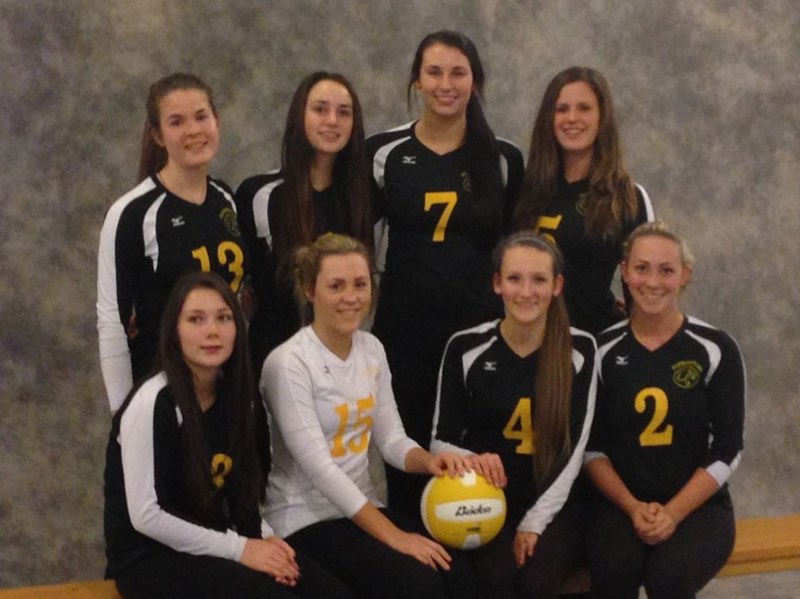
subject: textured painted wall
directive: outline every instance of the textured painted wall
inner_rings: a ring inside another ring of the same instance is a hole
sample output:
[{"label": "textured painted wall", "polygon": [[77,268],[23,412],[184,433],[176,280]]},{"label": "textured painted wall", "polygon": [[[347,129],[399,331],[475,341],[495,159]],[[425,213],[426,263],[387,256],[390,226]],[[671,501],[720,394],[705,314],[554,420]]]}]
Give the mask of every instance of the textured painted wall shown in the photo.
[{"label": "textured painted wall", "polygon": [[[213,171],[235,187],[246,176],[275,167],[288,99],[300,77],[317,68],[340,70],[352,78],[364,104],[369,133],[409,120],[403,87],[414,47],[426,32],[445,27],[461,29],[475,39],[489,72],[487,111],[497,133],[518,143],[524,150],[543,87],[556,72],[574,63],[595,66],[607,75],[615,95],[629,169],[651,194],[659,215],[674,223],[691,241],[698,259],[695,282],[685,298],[688,310],[736,335],[745,353],[750,383],[745,459],[732,485],[738,510],[743,516],[800,511],[800,454],[799,287],[796,231],[800,228],[800,169],[798,165],[800,13],[794,0],[676,0],[672,2],[580,1],[428,1],[320,2],[253,0],[175,2],[103,0],[0,0],[0,190],[0,438],[0,587],[101,576],[104,561],[101,531],[103,453],[110,418],[98,368],[94,308],[97,240],[104,213],[113,200],[133,186],[146,91],[150,82],[174,70],[193,70],[213,84],[221,112],[223,143]],[[771,577],[776,589],[798,584],[797,576]]]}]

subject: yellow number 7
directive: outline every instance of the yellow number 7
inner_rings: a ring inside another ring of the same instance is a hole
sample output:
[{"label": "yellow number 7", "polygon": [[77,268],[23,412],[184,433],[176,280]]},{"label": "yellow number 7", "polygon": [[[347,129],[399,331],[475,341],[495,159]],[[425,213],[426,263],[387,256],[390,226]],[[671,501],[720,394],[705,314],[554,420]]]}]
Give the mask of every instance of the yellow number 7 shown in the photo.
[{"label": "yellow number 7", "polygon": [[425,194],[425,203],[424,210],[429,212],[433,205],[440,204],[445,204],[445,207],[438,221],[432,237],[433,242],[443,242],[445,239],[445,232],[450,218],[458,200],[457,192],[429,192]]}]

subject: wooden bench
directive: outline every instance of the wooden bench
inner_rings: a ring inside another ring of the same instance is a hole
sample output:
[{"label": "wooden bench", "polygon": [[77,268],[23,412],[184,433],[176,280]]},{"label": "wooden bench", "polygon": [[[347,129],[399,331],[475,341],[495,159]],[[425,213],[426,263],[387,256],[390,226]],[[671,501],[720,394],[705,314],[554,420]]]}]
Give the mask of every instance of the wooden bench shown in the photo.
[{"label": "wooden bench", "polygon": [[[726,565],[717,576],[724,577],[800,569],[800,513],[788,516],[739,519],[737,523],[737,533],[734,549]],[[57,585],[0,590],[0,599],[121,599],[112,580],[111,581],[73,582]],[[590,585],[588,570],[581,570],[574,573],[562,589],[563,594],[575,594],[588,592]]]}]

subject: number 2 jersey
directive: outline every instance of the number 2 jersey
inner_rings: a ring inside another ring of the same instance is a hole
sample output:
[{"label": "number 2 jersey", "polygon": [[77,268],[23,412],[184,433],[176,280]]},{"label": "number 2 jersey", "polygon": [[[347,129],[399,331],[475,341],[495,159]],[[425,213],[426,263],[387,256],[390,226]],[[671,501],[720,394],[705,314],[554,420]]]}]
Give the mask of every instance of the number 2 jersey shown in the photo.
[{"label": "number 2 jersey", "polygon": [[534,479],[533,455],[535,451],[536,424],[532,419],[536,399],[534,387],[538,361],[538,351],[522,358],[511,350],[501,335],[498,320],[456,333],[448,342],[441,365],[431,448],[433,452],[452,451],[462,454],[497,453],[501,458],[508,480],[506,491],[509,516],[523,519],[512,524],[520,530],[541,534],[565,503],[583,462],[583,454],[590,432],[594,412],[596,387],[595,341],[589,334],[572,328],[573,387],[570,414],[570,437],[572,454],[561,470],[549,476],[544,488],[537,488]]},{"label": "number 2 jersey", "polygon": [[98,291],[97,310],[101,368],[112,411],[117,410],[135,382],[148,372],[156,352],[160,317],[174,283],[185,272],[195,270],[214,271],[228,281],[234,292],[238,291],[248,267],[232,194],[224,183],[208,177],[206,200],[201,204],[194,204],[171,193],[154,177],[149,177],[113,204],[106,215],[100,237],[98,261]]},{"label": "number 2 jersey", "polygon": [[599,456],[606,456],[633,495],[643,501],[667,502],[686,484],[698,468],[704,468],[722,488],[715,497],[719,500],[729,500],[726,483],[738,465],[743,447],[743,431],[745,396],[745,368],[737,342],[727,334],[693,317],[686,317],[680,330],[666,343],[652,352],[637,341],[631,330],[629,321],[624,321],[604,331],[598,338],[600,378],[596,418],[586,457],[587,461]]}]

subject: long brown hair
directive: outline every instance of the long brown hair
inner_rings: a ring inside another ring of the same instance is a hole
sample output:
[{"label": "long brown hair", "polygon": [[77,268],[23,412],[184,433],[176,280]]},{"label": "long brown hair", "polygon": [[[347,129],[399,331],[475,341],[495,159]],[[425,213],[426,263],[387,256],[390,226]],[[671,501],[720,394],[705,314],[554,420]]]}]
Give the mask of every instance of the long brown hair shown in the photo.
[{"label": "long brown hair", "polygon": [[195,392],[191,373],[182,351],[178,331],[178,321],[184,303],[190,292],[196,289],[209,289],[218,293],[233,313],[237,332],[232,354],[221,368],[217,388],[218,397],[224,397],[228,407],[228,453],[233,462],[235,471],[231,479],[236,488],[235,516],[240,517],[252,512],[259,500],[263,481],[259,466],[255,435],[255,404],[257,397],[248,352],[245,320],[238,303],[228,284],[218,274],[196,271],[182,276],[173,288],[162,315],[158,348],[152,372],[164,371],[173,398],[183,417],[181,429],[181,447],[184,470],[184,487],[190,500],[187,507],[198,520],[205,523],[212,522],[217,515],[213,484],[208,459],[208,447],[203,429],[202,414]]},{"label": "long brown hair", "polygon": [[187,73],[174,73],[157,81],[150,86],[146,104],[146,116],[142,136],[137,181],[140,182],[146,178],[159,172],[167,164],[168,156],[166,150],[155,141],[155,134],[160,131],[160,101],[170,93],[177,90],[198,90],[204,93],[214,116],[218,117],[214,102],[212,89],[201,79],[195,75]]},{"label": "long brown hair", "polygon": [[[543,342],[539,349],[534,385],[535,394],[532,418],[535,424],[536,440],[536,449],[533,456],[535,479],[540,487],[555,474],[568,459],[571,452],[570,423],[573,372],[572,365],[572,340],[567,310],[563,293],[553,297],[547,312]],[[561,252],[553,243],[531,231],[519,231],[500,241],[493,254],[495,274],[501,274],[504,256],[509,249],[516,247],[527,247],[547,253],[552,259],[553,278],[563,275],[564,263]]]},{"label": "long brown hair", "polygon": [[362,111],[359,99],[351,83],[342,74],[317,71],[306,77],[299,85],[294,94],[288,111],[282,144],[281,169],[287,196],[291,201],[291,207],[282,212],[284,221],[278,224],[282,234],[275,236],[275,250],[281,270],[286,269],[293,253],[297,248],[313,242],[314,220],[313,189],[311,183],[311,169],[314,157],[314,149],[309,142],[305,129],[305,113],[310,91],[319,82],[329,80],[344,86],[351,97],[353,105],[353,126],[349,141],[336,157],[333,174],[334,184],[342,186],[347,203],[347,217],[349,232],[368,247],[372,247],[372,223],[368,165]]},{"label": "long brown hair", "polygon": [[600,114],[599,127],[589,171],[591,201],[587,204],[585,216],[585,232],[590,239],[608,242],[619,242],[625,223],[634,219],[639,209],[633,184],[623,165],[621,148],[610,88],[602,74],[591,68],[573,66],[558,73],[550,82],[545,90],[532,132],[527,165],[514,221],[518,228],[535,228],[539,217],[546,206],[558,193],[559,179],[563,170],[563,152],[555,136],[554,119],[557,99],[564,85],[577,82],[586,82],[597,96]]}]

